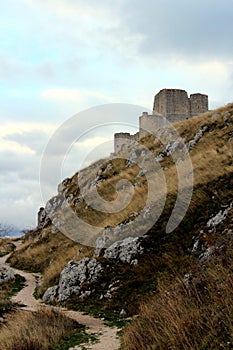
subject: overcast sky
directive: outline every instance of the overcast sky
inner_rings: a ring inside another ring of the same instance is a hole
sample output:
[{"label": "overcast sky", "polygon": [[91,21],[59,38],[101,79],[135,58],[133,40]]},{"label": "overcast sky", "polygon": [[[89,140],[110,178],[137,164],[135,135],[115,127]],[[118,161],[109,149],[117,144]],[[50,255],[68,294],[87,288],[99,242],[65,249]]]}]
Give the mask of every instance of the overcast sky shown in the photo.
[{"label": "overcast sky", "polygon": [[[142,106],[142,109],[151,109],[154,95],[162,88],[183,88],[189,93],[201,92],[209,95],[211,109],[232,101],[233,77],[233,0],[144,0],[112,0],[7,0],[0,3],[0,137],[0,222],[7,222],[24,227],[34,227],[37,209],[44,204],[40,196],[39,175],[40,161],[46,145],[56,129],[72,116],[88,108],[108,103],[124,103]],[[111,139],[111,132],[90,132],[76,150],[77,159],[71,151],[72,165],[67,165],[67,171],[74,172],[80,165],[81,155],[89,151],[97,144]],[[137,126],[138,113],[124,120]],[[85,118],[80,118],[81,131],[85,133],[86,122]],[[108,122],[108,115],[101,122]]]}]

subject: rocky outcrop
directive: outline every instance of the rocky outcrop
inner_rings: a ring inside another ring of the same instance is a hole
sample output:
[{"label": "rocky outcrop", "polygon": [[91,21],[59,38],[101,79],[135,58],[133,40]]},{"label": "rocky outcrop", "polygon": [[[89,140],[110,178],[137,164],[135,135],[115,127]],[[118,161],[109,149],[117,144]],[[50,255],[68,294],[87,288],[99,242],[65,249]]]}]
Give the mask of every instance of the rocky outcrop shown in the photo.
[{"label": "rocky outcrop", "polygon": [[199,130],[198,130],[193,139],[189,141],[187,147],[189,152],[196,144],[197,144],[204,134],[208,129],[208,126],[204,126]]},{"label": "rocky outcrop", "polygon": [[138,257],[143,254],[143,249],[140,243],[140,242],[139,238],[129,237],[121,241],[118,241],[114,243],[104,251],[104,257],[107,259],[113,259],[119,262],[127,263],[132,264],[137,264],[138,262]]},{"label": "rocky outcrop", "polygon": [[[226,246],[230,246],[233,241],[233,226],[232,222],[233,212],[233,201],[226,208],[221,210],[215,215],[209,219],[206,225],[203,230],[201,230],[197,237],[195,237],[192,249],[191,250],[192,255],[196,257],[201,263],[206,262],[213,256],[217,253],[219,254]],[[209,238],[214,236],[214,240]]]},{"label": "rocky outcrop", "polygon": [[51,223],[51,219],[47,216],[47,214],[45,210],[46,209],[42,207],[39,209],[38,216],[38,221],[37,228],[41,229],[46,227]]},{"label": "rocky outcrop", "polygon": [[15,278],[14,271],[12,268],[8,268],[7,266],[1,266],[0,269],[0,284],[6,282],[7,282],[14,279]]},{"label": "rocky outcrop", "polygon": [[6,242],[2,244],[0,248],[0,257],[4,256],[10,253],[11,252],[15,249],[15,245],[13,243],[9,242]]},{"label": "rocky outcrop", "polygon": [[60,274],[59,285],[48,288],[43,297],[43,301],[48,302],[52,302],[56,301],[63,302],[67,300],[71,295],[76,295],[83,299],[88,296],[92,293],[91,284],[97,280],[103,269],[100,263],[94,258],[89,258],[85,257],[79,261],[70,261]]}]

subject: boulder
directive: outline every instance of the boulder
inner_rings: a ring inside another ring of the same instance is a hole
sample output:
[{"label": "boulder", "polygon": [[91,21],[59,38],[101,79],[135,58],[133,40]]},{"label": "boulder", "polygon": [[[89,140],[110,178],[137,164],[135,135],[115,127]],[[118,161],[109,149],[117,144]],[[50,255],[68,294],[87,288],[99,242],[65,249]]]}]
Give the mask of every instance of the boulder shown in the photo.
[{"label": "boulder", "polygon": [[105,250],[104,257],[107,259],[113,259],[117,261],[124,262],[122,263],[137,264],[138,262],[138,257],[143,254],[143,249],[140,243],[140,242],[139,238],[129,237],[123,240],[115,242],[109,247]]},{"label": "boulder", "polygon": [[6,266],[1,266],[0,269],[0,284],[14,279],[15,278],[14,271],[13,269]]},{"label": "boulder", "polygon": [[38,215],[38,219],[37,228],[41,229],[46,227],[51,223],[51,219],[47,216],[47,214],[45,210],[45,208],[41,207],[39,210]]},{"label": "boulder", "polygon": [[79,296],[82,299],[89,296],[92,292],[88,289],[92,283],[96,281],[103,269],[100,263],[94,258],[85,257],[79,261],[75,261],[73,260],[68,263],[61,273],[59,283],[57,286],[51,287],[46,291],[43,297],[43,301],[48,302],[52,302],[57,301],[62,302],[67,300],[70,296],[75,295]]},{"label": "boulder", "polygon": [[47,289],[43,296],[43,301],[47,303],[51,303],[55,302],[57,297],[58,291],[58,285],[54,285],[56,286],[53,286]]}]

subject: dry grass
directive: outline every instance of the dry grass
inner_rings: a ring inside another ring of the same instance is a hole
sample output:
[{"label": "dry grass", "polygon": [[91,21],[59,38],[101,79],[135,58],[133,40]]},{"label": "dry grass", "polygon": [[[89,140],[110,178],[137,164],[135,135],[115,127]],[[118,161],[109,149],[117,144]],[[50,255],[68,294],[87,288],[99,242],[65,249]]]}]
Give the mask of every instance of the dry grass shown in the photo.
[{"label": "dry grass", "polygon": [[14,240],[7,238],[3,238],[5,239],[0,238],[0,257],[10,253],[11,252],[15,249]]},{"label": "dry grass", "polygon": [[34,272],[43,272],[51,263],[57,257],[62,256],[67,252],[67,258],[70,259],[75,255],[75,248],[77,252],[80,247],[81,246],[71,241],[60,233],[59,232],[51,234],[48,228],[43,232],[43,235],[39,235],[33,239],[26,240],[24,244],[20,248],[20,249],[14,252],[10,259],[11,265],[20,268],[24,270],[28,270]]},{"label": "dry grass", "polygon": [[229,248],[227,252],[221,256],[221,259],[217,257],[205,271],[193,271],[192,277],[189,282],[185,283],[183,279],[178,278],[170,285],[164,281],[160,281],[157,295],[141,306],[141,314],[133,323],[126,328],[123,336],[124,348],[127,350],[165,350],[169,349],[180,350],[232,349],[233,345],[233,306],[232,302],[233,298],[233,259],[232,254],[233,250]]},{"label": "dry grass", "polygon": [[8,350],[46,350],[53,349],[55,344],[59,343],[63,335],[77,328],[78,323],[66,317],[60,313],[51,309],[46,308],[33,313],[31,312],[20,311],[8,316],[7,323],[0,328],[0,339],[1,349]]},{"label": "dry grass", "polygon": [[60,273],[67,263],[69,261],[73,259],[80,260],[82,257],[90,255],[92,251],[90,248],[82,246],[81,245],[70,240],[59,232],[51,234],[47,228],[43,234],[43,237],[39,236],[34,239],[26,240],[24,244],[11,256],[10,261],[11,265],[20,269],[36,272],[41,272],[43,277],[38,288],[37,292],[39,296],[49,287],[57,283],[58,282]]},{"label": "dry grass", "polygon": [[[194,185],[206,184],[233,170],[233,165],[232,161],[233,151],[232,141],[229,136],[233,131],[232,114],[233,116],[233,103],[214,111],[208,112],[202,115],[180,122],[173,124],[174,127],[186,143],[193,139],[198,131],[205,126],[209,128],[190,152],[190,156],[192,161],[194,172]],[[145,177],[139,180],[142,185],[140,190],[135,189],[134,197],[127,209],[113,215],[109,214],[105,214],[86,207],[85,202],[75,208],[79,217],[93,225],[114,226],[125,220],[134,212],[139,212],[144,205],[147,198],[147,182]],[[128,179],[133,185],[135,182],[135,178],[138,172],[138,166],[133,166],[126,169],[124,161],[112,160],[112,170],[104,173],[105,177],[104,180],[98,188],[100,195],[107,200],[112,200],[116,198],[115,185],[121,179]],[[161,162],[163,169],[167,184],[167,195],[177,193],[177,168],[171,157],[165,157]],[[150,136],[142,140],[143,145],[156,155],[164,149],[159,141],[155,142],[154,137]],[[227,114],[231,115],[231,121],[229,120],[227,125],[224,118]]]},{"label": "dry grass", "polygon": [[[218,183],[220,177],[233,171],[232,157],[233,153],[232,141],[229,136],[233,134],[233,125],[232,121],[233,109],[233,104],[211,112],[174,124],[179,134],[188,142],[194,138],[196,134],[202,127],[207,125],[208,129],[195,146],[190,152],[194,171],[194,182],[195,186],[194,193],[189,209],[194,215],[201,203],[207,203],[210,199],[208,190],[211,184]],[[102,164],[102,171],[99,177],[102,182],[98,186],[99,193],[106,200],[112,200],[116,198],[116,183],[122,179],[127,179],[133,184],[140,183],[141,187],[135,187],[133,197],[128,207],[117,213],[104,213],[87,206],[84,201],[74,207],[74,201],[81,196],[78,181],[78,172],[74,175],[66,186],[66,195],[75,194],[70,204],[77,216],[95,227],[113,227],[122,222],[127,222],[131,214],[136,212],[140,213],[146,202],[148,189],[146,175],[136,179],[139,170],[138,166],[126,167],[126,161],[119,159],[106,162],[111,164],[111,168],[105,168]],[[75,252],[79,250],[80,245],[70,240],[58,232],[52,234],[50,225],[45,229],[34,233],[33,239],[27,239],[21,250],[14,253],[11,262],[16,267],[42,273],[44,278],[39,290],[40,295],[48,287],[57,283],[59,274],[67,262],[76,256],[76,260],[85,255],[91,255],[91,249],[83,247],[82,255],[78,258]],[[167,191],[166,216],[173,204],[177,191],[177,169],[171,157],[164,157],[161,163],[167,184]],[[142,143],[156,156],[165,149],[160,142],[155,142],[154,137],[150,136],[144,139]],[[96,178],[101,160],[88,167],[87,176],[83,176],[81,183],[85,186],[90,181],[91,177]],[[68,214],[66,219],[68,231],[74,230],[74,234],[84,241],[86,232],[77,232],[79,228],[74,225]],[[224,117],[231,114],[231,121],[225,122]],[[95,244],[95,236],[90,244]]]},{"label": "dry grass", "polygon": [[49,265],[47,266],[43,272],[43,278],[38,288],[38,294],[41,295],[45,292],[47,288],[54,285],[58,283],[60,274],[61,272],[69,261],[73,259],[77,261],[82,259],[83,257],[88,255],[87,250],[78,251],[76,246],[73,247],[70,247],[66,250],[62,252],[61,251],[59,255],[56,255]]}]

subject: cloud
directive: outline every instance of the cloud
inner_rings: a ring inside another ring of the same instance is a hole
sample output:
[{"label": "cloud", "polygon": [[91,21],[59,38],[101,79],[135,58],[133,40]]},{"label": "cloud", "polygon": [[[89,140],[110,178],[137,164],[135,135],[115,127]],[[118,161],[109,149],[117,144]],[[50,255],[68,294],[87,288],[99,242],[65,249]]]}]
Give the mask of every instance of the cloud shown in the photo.
[{"label": "cloud", "polygon": [[231,58],[233,51],[232,41],[233,27],[233,23],[231,19],[233,15],[233,5],[232,1],[226,0],[221,1],[215,0],[194,1],[178,0],[175,3],[171,0],[162,0],[142,2],[138,0],[134,0],[133,5],[131,1],[127,0],[123,1],[122,20],[125,27],[132,33],[137,33],[142,35],[139,47],[140,54],[146,56],[153,56],[155,60],[159,57],[163,57],[166,59],[180,58],[185,57],[194,61],[198,59],[206,59]]},{"label": "cloud", "polygon": [[[23,148],[22,152],[25,148],[25,153],[27,149],[32,154],[39,153],[43,150],[44,146],[48,140],[48,132],[46,132],[42,130],[30,130],[32,131],[27,131],[19,133],[13,133],[4,137],[3,141],[0,146],[0,152],[1,150],[2,144],[4,145],[5,143],[12,144],[17,144],[15,145],[20,146]],[[19,149],[16,147],[14,150],[19,152]]]},{"label": "cloud", "polygon": [[35,225],[35,216],[41,201],[40,197],[39,176],[39,170],[41,155],[49,136],[54,128],[54,125],[42,123],[35,123],[10,122],[2,123],[0,131],[0,180],[2,185],[0,189],[0,222],[7,222],[22,227],[29,225]]},{"label": "cloud", "polygon": [[21,144],[17,142],[5,140],[0,140],[1,141],[0,148],[0,152],[5,151],[16,151],[17,153],[34,154],[33,150],[31,148]]},{"label": "cloud", "polygon": [[83,102],[87,100],[93,99],[97,101],[102,101],[102,103],[113,102],[114,98],[105,95],[97,91],[85,90],[74,89],[66,88],[51,88],[53,89],[48,89],[43,91],[42,93],[42,97],[46,99],[52,100],[63,101]]},{"label": "cloud", "polygon": [[[57,126],[72,115],[92,106],[115,102],[123,102],[148,106],[152,106],[153,94],[165,87],[185,88],[188,93],[203,92],[210,95],[211,108],[230,101],[233,83],[232,72],[233,4],[231,0],[208,0],[198,1],[176,0],[150,0],[143,2],[136,0],[103,1],[91,0],[18,0],[9,0],[0,4],[0,26],[1,40],[0,63],[0,109],[0,178],[5,187],[0,189],[0,214],[7,216],[10,222],[26,223],[34,220],[37,209],[41,204],[38,181],[41,156],[47,143]],[[96,129],[97,126],[121,119],[138,127],[138,117],[144,108],[133,109],[129,114],[123,108],[108,109],[100,108],[97,114],[79,113],[76,123],[56,134],[57,140],[49,149],[50,163],[48,168],[55,169],[60,156],[65,150],[69,153],[64,167],[64,176],[69,176],[83,164],[88,163],[86,156],[90,149],[106,138],[113,138],[113,127]],[[48,171],[47,178],[51,194],[55,193],[59,176]],[[98,149],[92,153],[92,159],[101,155]],[[122,124],[117,131],[128,130],[128,126]],[[85,135],[83,139],[76,140],[79,135]],[[94,125],[94,131],[89,132]]]}]

